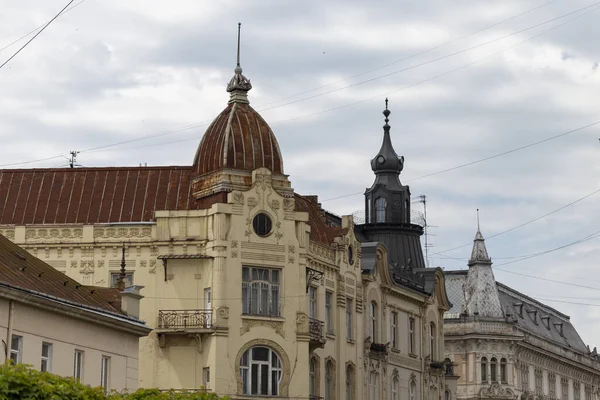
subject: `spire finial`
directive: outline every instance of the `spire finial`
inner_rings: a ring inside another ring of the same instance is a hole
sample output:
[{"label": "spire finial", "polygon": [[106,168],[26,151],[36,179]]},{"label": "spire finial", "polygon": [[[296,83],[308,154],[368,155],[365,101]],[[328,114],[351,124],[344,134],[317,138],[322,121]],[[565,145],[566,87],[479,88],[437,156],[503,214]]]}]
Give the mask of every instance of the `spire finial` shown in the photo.
[{"label": "spire finial", "polygon": [[479,212],[479,208],[477,208],[477,230],[480,231],[480,223]]},{"label": "spire finial", "polygon": [[384,128],[388,129],[389,131],[389,126],[388,121],[389,123],[389,118],[388,118],[391,113],[391,112],[388,108],[388,100],[386,97],[385,102],[385,109],[383,112],[383,113],[385,117],[385,123]]},{"label": "spire finial", "polygon": [[121,267],[119,277],[117,283],[117,287],[119,291],[123,291],[125,288],[126,271],[125,250],[125,244],[123,241],[122,248],[122,254]]},{"label": "spire finial", "polygon": [[237,67],[240,67],[240,50],[241,32],[241,22],[239,22],[238,25],[238,30],[237,49]]}]

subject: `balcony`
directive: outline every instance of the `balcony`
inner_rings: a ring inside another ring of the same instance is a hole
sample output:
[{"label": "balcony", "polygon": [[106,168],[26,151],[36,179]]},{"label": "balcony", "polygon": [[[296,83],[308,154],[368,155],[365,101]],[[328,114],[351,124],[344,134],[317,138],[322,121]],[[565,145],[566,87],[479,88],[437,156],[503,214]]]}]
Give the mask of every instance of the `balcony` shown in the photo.
[{"label": "balcony", "polygon": [[319,396],[313,395],[309,395],[309,400],[323,400],[324,398]]},{"label": "balcony", "polygon": [[370,348],[370,349],[372,352],[381,353],[385,353],[388,351],[388,347],[386,344],[378,343],[371,343]]},{"label": "balcony", "polygon": [[215,330],[212,320],[212,310],[200,309],[195,310],[159,310],[157,327],[155,330],[158,336],[160,347],[166,347],[166,336],[188,336],[195,339],[198,347],[198,351],[202,353],[202,347],[201,334],[212,334]]},{"label": "balcony", "polygon": [[309,345],[311,352],[317,348],[323,348],[326,341],[324,337],[324,322],[313,318],[309,318],[309,331],[310,341]]}]

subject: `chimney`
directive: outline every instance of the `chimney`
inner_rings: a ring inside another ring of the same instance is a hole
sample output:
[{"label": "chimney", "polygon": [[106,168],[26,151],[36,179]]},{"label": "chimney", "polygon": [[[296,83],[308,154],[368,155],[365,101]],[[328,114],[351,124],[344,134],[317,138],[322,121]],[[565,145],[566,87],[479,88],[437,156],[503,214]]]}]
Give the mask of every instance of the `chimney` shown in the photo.
[{"label": "chimney", "polygon": [[140,315],[140,301],[144,296],[140,295],[140,290],[145,287],[141,285],[134,285],[127,288],[120,292],[121,296],[121,309],[128,315],[135,318],[139,319]]}]

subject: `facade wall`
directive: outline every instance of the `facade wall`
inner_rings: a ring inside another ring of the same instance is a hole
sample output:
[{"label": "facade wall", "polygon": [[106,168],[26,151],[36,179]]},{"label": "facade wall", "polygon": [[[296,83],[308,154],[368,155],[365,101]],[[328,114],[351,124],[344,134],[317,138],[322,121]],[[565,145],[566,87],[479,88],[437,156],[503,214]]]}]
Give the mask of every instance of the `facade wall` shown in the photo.
[{"label": "facade wall", "polygon": [[[42,352],[42,343],[51,343],[50,362],[50,372],[64,376],[73,376],[75,350],[83,351],[82,382],[94,386],[100,386],[102,357],[109,357],[109,389],[124,390],[135,390],[138,386],[138,340],[136,336],[85,321],[73,316],[67,316],[19,302],[13,301],[14,306],[13,319],[13,336],[22,336],[20,362],[28,364],[39,370],[41,366]],[[6,342],[8,326],[9,300],[0,297],[0,336]],[[3,351],[0,356],[0,362],[6,361]]]}]

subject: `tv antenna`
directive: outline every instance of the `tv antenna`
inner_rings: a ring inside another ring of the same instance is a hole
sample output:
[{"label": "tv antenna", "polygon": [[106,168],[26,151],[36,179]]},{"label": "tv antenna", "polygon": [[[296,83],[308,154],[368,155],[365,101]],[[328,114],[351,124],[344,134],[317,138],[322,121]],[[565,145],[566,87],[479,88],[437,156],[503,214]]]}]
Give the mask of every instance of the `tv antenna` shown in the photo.
[{"label": "tv antenna", "polygon": [[71,157],[70,159],[69,157],[69,166],[70,168],[74,168],[76,166],[82,166],[76,162],[76,158],[79,153],[79,151],[70,151]]},{"label": "tv antenna", "polygon": [[430,263],[429,260],[429,249],[434,246],[429,243],[429,236],[436,236],[429,233],[429,228],[438,226],[432,226],[428,224],[427,215],[427,196],[423,194],[423,195],[418,196],[419,200],[417,201],[423,204],[423,216],[424,222],[423,226],[424,230],[424,237],[425,245],[424,243],[425,251],[425,257],[426,265],[428,268]]}]

